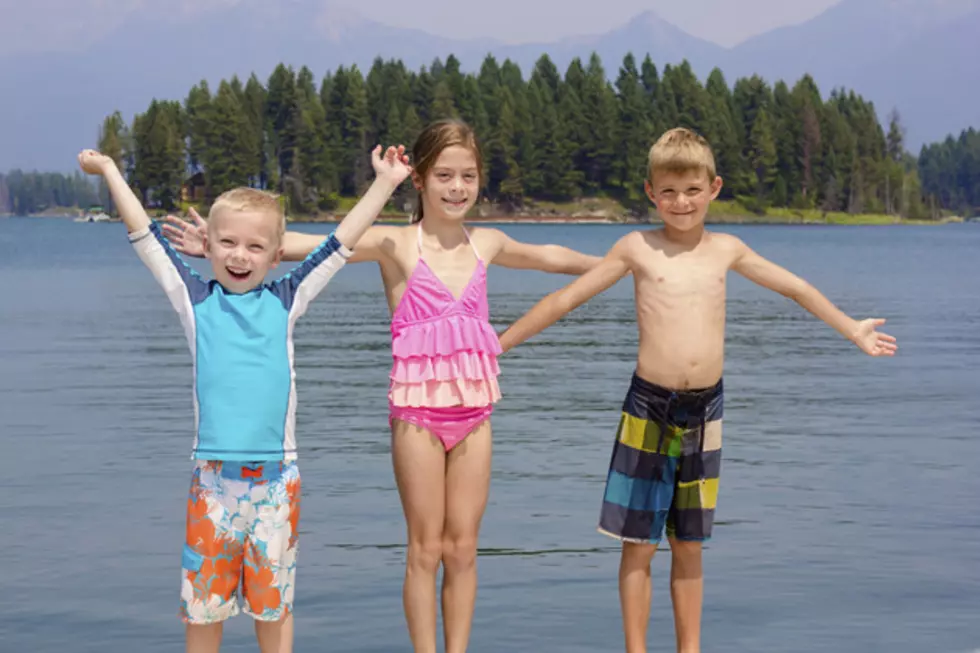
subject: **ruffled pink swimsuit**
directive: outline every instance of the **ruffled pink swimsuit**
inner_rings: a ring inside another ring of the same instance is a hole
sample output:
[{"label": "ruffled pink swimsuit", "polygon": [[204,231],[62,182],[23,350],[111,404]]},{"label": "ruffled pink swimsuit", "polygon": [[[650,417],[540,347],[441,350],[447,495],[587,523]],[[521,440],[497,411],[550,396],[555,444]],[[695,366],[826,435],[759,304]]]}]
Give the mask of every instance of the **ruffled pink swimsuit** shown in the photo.
[{"label": "ruffled pink swimsuit", "polygon": [[396,419],[424,428],[440,439],[446,450],[450,450],[491,415],[493,404],[501,397],[497,379],[499,372],[497,357],[501,352],[498,336],[490,324],[486,282],[486,266],[465,230],[465,234],[477,258],[477,266],[458,299],[451,292],[426,263],[422,254],[421,227],[419,223],[418,241],[419,261],[408,280],[403,296],[393,313],[391,322],[393,365],[390,375],[389,403],[390,421]]}]

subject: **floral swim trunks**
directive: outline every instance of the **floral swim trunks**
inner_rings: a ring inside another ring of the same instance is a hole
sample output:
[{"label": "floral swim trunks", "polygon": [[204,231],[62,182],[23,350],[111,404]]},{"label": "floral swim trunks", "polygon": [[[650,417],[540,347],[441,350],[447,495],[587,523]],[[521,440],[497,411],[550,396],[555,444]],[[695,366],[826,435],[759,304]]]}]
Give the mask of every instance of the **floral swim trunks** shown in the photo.
[{"label": "floral swim trunks", "polygon": [[277,621],[291,613],[294,594],[300,507],[300,477],[296,461],[266,461],[257,463],[196,461],[188,499],[186,537],[183,553],[180,615],[185,623],[203,625],[221,622],[240,613],[236,594],[241,585],[245,612],[257,620]]}]

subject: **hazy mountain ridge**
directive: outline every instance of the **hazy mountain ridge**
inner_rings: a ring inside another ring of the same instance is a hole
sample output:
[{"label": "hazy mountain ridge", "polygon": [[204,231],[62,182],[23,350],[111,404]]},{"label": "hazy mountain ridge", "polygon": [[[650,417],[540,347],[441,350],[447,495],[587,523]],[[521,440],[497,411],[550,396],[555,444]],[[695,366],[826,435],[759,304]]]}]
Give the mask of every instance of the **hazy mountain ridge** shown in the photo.
[{"label": "hazy mountain ridge", "polygon": [[411,70],[454,53],[467,70],[476,70],[487,53],[517,62],[526,73],[541,54],[548,53],[562,71],[575,56],[587,59],[593,50],[599,54],[610,77],[614,77],[625,53],[632,52],[641,60],[648,52],[659,68],[686,58],[702,79],[717,65],[731,84],[736,77],[757,73],[770,80],[783,78],[792,83],[808,70],[825,93],[844,84],[875,102],[883,117],[896,104],[906,123],[911,148],[980,122],[980,86],[976,63],[980,58],[980,0],[846,0],[802,25],[776,29],[728,49],[689,35],[650,11],[605,34],[570,37],[551,43],[509,45],[490,39],[460,41],[376,23],[320,0],[290,0],[279,4],[258,0],[242,0],[233,6],[186,14],[135,13],[101,40],[78,53],[0,57],[0,84],[8,101],[1,103],[0,170],[12,167],[67,169],[78,149],[92,144],[101,118],[117,108],[128,118],[145,108],[152,97],[183,99],[191,86],[202,78],[214,82],[237,73],[243,79],[254,71],[264,81],[277,63],[309,66],[318,77],[340,65],[358,64],[365,71],[376,56],[402,59]]}]

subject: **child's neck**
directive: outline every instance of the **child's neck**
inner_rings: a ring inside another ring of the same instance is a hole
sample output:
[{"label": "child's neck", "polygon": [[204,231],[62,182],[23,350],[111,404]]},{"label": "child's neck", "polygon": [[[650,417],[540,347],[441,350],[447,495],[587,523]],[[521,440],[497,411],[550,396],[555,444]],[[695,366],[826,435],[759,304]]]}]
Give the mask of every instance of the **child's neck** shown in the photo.
[{"label": "child's neck", "polygon": [[453,249],[466,241],[466,236],[464,232],[464,224],[458,220],[451,220],[435,215],[426,215],[420,222],[420,227],[425,240],[437,242],[442,249]]},{"label": "child's neck", "polygon": [[670,242],[683,247],[692,249],[701,243],[706,233],[703,223],[698,226],[689,230],[684,231],[673,229],[669,225],[665,225],[663,229],[664,237]]}]

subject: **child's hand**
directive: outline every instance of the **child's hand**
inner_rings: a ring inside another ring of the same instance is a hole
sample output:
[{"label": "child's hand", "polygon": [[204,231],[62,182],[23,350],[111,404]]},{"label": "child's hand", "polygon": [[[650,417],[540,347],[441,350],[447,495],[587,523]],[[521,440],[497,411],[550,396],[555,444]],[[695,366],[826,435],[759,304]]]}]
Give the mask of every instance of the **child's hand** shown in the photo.
[{"label": "child's hand", "polygon": [[78,158],[81,169],[88,174],[97,175],[103,175],[108,170],[115,165],[115,162],[109,157],[91,149],[86,149],[79,154]]},{"label": "child's hand", "polygon": [[894,356],[897,349],[896,338],[890,335],[876,331],[877,327],[885,323],[886,319],[876,319],[870,318],[860,321],[852,339],[852,341],[863,351],[870,356]]},{"label": "child's hand", "polygon": [[411,173],[412,168],[409,164],[409,159],[402,144],[397,147],[389,146],[382,157],[382,148],[379,144],[372,152],[372,163],[378,180],[386,180],[396,187],[402,183]]},{"label": "child's hand", "polygon": [[189,208],[189,214],[195,223],[191,224],[176,216],[168,215],[164,219],[163,231],[168,240],[172,243],[175,249],[186,255],[200,258],[204,256],[204,244],[207,227],[207,222],[198,214],[194,208]]}]

